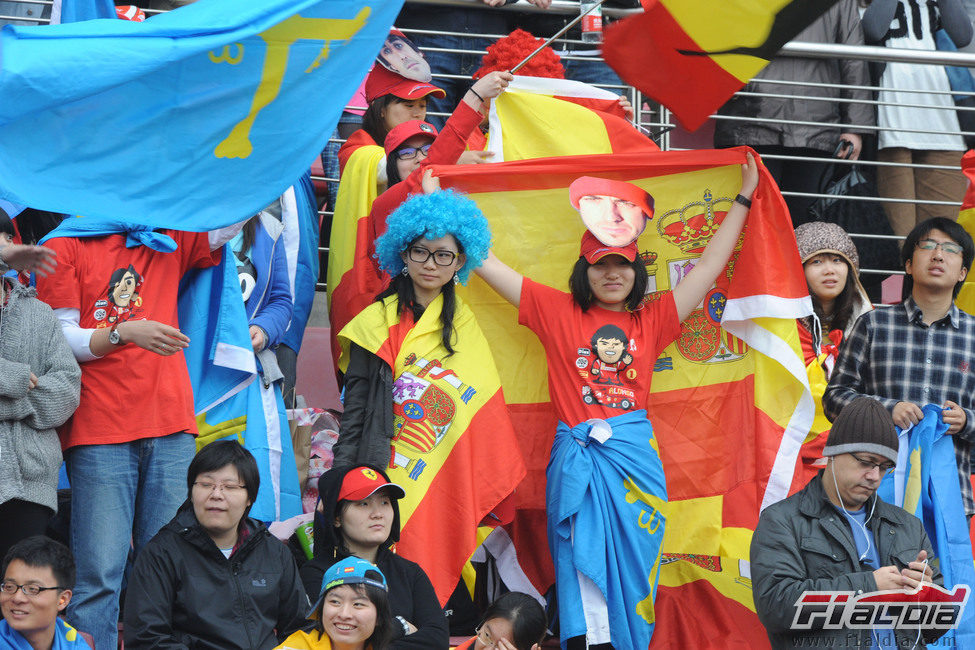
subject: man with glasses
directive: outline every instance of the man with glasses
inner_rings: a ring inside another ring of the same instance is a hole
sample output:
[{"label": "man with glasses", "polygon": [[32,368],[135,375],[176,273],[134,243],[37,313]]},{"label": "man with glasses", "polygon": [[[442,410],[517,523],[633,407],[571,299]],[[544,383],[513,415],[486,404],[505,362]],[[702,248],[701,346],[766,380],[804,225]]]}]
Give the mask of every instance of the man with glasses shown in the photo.
[{"label": "man with glasses", "polygon": [[[794,629],[798,601],[805,592],[868,592],[917,588],[922,581],[941,583],[941,574],[933,560],[932,546],[919,519],[899,507],[884,502],[875,495],[884,475],[894,468],[898,454],[898,440],[890,413],[876,400],[862,396],[851,401],[836,419],[823,451],[828,465],[799,492],[763,510],[754,533],[749,554],[755,607],[774,648],[813,647],[912,647],[919,633],[917,627],[900,629],[878,628],[857,630],[824,626],[830,616],[811,617],[811,629]],[[942,635],[944,631],[923,630],[923,643],[930,643]]]},{"label": "man with glasses", "polygon": [[0,584],[0,609],[4,617],[0,624],[0,648],[30,648],[37,650],[89,648],[88,644],[77,631],[58,617],[71,599],[75,578],[75,564],[70,551],[64,545],[43,536],[33,536],[20,541],[10,549],[3,561],[3,580]]},{"label": "man with glasses", "polygon": [[942,407],[941,416],[953,438],[963,504],[968,518],[975,514],[970,478],[971,470],[970,452],[975,431],[975,318],[959,310],[953,301],[961,287],[975,255],[975,245],[966,231],[955,222],[938,216],[918,224],[905,239],[901,254],[905,272],[904,290],[905,300],[898,305],[869,312],[859,318],[842,347],[823,400],[826,417],[834,420],[846,404],[863,395],[873,397],[886,407],[898,427],[906,429],[923,419],[922,407],[928,403]]}]

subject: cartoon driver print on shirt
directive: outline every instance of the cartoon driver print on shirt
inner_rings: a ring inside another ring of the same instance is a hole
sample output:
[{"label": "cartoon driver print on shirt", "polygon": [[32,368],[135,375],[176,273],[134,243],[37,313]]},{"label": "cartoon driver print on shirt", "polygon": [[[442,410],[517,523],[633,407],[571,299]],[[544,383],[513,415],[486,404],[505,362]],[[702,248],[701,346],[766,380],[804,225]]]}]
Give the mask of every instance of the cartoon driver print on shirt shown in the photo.
[{"label": "cartoon driver print on shirt", "polygon": [[142,312],[142,298],[139,293],[144,279],[131,264],[129,266],[116,269],[109,278],[107,293],[107,300],[96,300],[93,316],[97,323],[98,328],[110,327],[117,322],[121,323],[131,319]]},{"label": "cartoon driver print on shirt", "polygon": [[628,380],[636,377],[626,377],[626,370],[634,359],[629,351],[629,340],[625,332],[618,326],[611,324],[606,324],[597,329],[591,338],[589,348],[579,348],[577,364],[587,382],[582,389],[583,401],[587,404],[599,404],[623,410],[631,410],[635,404],[635,392],[626,386]]}]

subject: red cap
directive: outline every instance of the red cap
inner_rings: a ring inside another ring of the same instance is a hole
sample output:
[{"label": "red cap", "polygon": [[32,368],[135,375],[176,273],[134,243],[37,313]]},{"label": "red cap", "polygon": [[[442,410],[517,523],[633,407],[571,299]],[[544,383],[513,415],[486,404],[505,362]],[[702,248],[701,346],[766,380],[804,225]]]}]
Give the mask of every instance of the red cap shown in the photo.
[{"label": "red cap", "polygon": [[337,500],[344,500],[359,501],[365,499],[381,488],[390,488],[390,496],[397,499],[405,497],[405,491],[398,485],[387,481],[383,475],[368,467],[358,467],[345,474]]},{"label": "red cap", "polygon": [[585,257],[590,264],[593,264],[604,257],[610,255],[619,255],[631,262],[635,260],[638,250],[635,240],[624,247],[618,247],[608,246],[599,241],[588,229],[582,236],[581,244],[580,255]]},{"label": "red cap", "polygon": [[376,64],[366,79],[365,94],[367,102],[371,102],[376,99],[385,95],[391,94],[402,99],[411,100],[419,99],[433,94],[442,98],[446,96],[445,91],[430,83],[408,79],[387,69],[383,65]]},{"label": "red cap", "polygon": [[572,206],[578,210],[580,197],[591,195],[611,196],[628,201],[640,207],[647,219],[652,219],[654,212],[654,200],[646,190],[627,182],[586,176],[578,178],[570,184],[570,201]]},{"label": "red cap", "polygon": [[435,127],[428,123],[418,120],[411,120],[400,124],[392,129],[387,135],[384,142],[384,149],[387,155],[397,149],[407,140],[416,135],[422,135],[429,136],[431,140],[436,138],[438,133]]}]

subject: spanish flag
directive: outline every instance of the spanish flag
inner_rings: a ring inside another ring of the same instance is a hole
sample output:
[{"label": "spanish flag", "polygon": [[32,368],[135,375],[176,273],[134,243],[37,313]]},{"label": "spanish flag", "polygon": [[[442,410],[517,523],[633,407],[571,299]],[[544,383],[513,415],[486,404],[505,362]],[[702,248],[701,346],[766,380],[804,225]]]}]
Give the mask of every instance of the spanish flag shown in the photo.
[{"label": "spanish flag", "polygon": [[[975,150],[970,150],[963,155],[961,163],[962,170],[968,180],[969,184],[959,212],[957,221],[971,235],[975,238]],[[968,313],[975,315],[975,274],[969,273],[955,301],[958,307]]]},{"label": "spanish flag", "polygon": [[836,0],[643,0],[644,13],[617,21],[606,28],[603,49],[604,59],[626,82],[670,109],[681,123],[690,130],[695,130],[721,105],[771,61],[781,47],[832,6]]},{"label": "spanish flag", "polygon": [[384,149],[376,144],[357,148],[350,157],[342,176],[338,191],[330,235],[326,282],[333,359],[338,359],[340,351],[336,335],[351,319],[371,302],[382,288],[382,280],[370,259],[374,249],[374,242],[368,217],[378,193],[376,178],[377,167],[384,156]]},{"label": "spanish flag", "polygon": [[338,365],[344,373],[348,368],[350,343],[355,343],[384,360],[394,370],[393,405],[395,435],[389,471],[390,479],[404,488],[406,495],[399,503],[402,529],[396,552],[420,565],[432,581],[441,603],[446,603],[461,577],[462,569],[478,544],[477,526],[525,477],[525,469],[488,344],[471,310],[458,298],[453,322],[456,332],[455,354],[449,355],[443,346],[440,314],[443,298],[439,294],[415,324],[402,318],[395,296],[369,305],[338,334],[342,352]]},{"label": "spanish flag", "polygon": [[494,152],[493,162],[568,155],[655,151],[660,149],[651,139],[638,131],[623,115],[618,95],[598,87],[572,80],[521,76],[516,76],[504,93],[490,103],[488,151]]},{"label": "spanish flag", "polygon": [[[787,210],[771,177],[764,168],[740,245],[717,284],[686,321],[681,335],[656,362],[648,412],[659,444],[670,502],[655,606],[653,648],[767,648],[767,638],[754,610],[748,566],[750,537],[763,507],[789,494],[799,449],[813,422],[814,410],[794,319],[813,312]],[[739,191],[745,149],[578,156],[434,169],[444,186],[467,192],[490,220],[498,257],[526,276],[554,287],[565,287],[585,227],[569,203],[569,183],[583,175],[629,181],[653,194],[657,213],[637,242],[652,292],[673,288],[692,266]],[[529,475],[516,492],[518,509],[514,523],[505,531],[514,541],[519,568],[541,594],[550,586],[554,574],[544,546],[544,477],[557,421],[549,403],[544,352],[535,335],[518,324],[516,310],[477,278],[463,293],[485,332],[498,367],[512,419],[516,421]]]}]

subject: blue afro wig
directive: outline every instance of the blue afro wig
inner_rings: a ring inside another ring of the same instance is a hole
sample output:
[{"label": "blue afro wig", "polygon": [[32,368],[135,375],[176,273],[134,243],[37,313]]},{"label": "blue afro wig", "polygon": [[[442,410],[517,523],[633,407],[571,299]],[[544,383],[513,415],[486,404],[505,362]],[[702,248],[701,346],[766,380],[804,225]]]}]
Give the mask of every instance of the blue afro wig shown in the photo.
[{"label": "blue afro wig", "polygon": [[464,195],[449,189],[428,194],[411,196],[388,216],[386,232],[376,240],[376,255],[380,268],[394,276],[402,271],[404,264],[401,254],[413,240],[422,237],[433,240],[451,234],[463,248],[467,262],[457,273],[461,283],[466,284],[471,271],[480,266],[487,255],[491,245],[491,233],[486,219],[475,203]]}]

